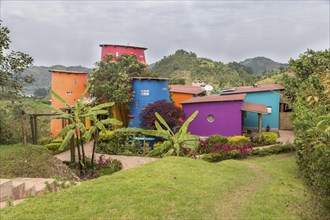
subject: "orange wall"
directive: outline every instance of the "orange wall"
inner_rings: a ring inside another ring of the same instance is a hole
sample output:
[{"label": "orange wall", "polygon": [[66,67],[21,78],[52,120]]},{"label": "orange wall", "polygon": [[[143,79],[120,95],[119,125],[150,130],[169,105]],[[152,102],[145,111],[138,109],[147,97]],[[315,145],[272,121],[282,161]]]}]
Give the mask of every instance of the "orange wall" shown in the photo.
[{"label": "orange wall", "polygon": [[[51,87],[53,91],[54,91],[66,100],[71,106],[75,106],[75,101],[79,99],[83,93],[86,88],[88,81],[88,74],[82,73],[69,73],[57,71],[52,71],[52,76]],[[57,135],[60,130],[61,132],[62,126],[62,119],[57,119],[55,120],[51,120],[51,134],[53,137]],[[52,106],[56,108],[62,108],[66,107],[65,105],[52,96]]]},{"label": "orange wall", "polygon": [[179,103],[182,102],[191,98],[193,98],[193,95],[192,94],[180,93],[176,93],[172,92],[171,94],[173,101],[174,99],[175,105],[176,106],[182,108],[182,105]]}]

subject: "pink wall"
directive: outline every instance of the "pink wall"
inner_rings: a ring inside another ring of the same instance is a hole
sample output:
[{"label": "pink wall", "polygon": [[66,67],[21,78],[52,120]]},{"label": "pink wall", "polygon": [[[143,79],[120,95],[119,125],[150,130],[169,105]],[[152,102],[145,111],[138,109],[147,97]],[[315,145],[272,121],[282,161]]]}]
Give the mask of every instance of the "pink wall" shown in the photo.
[{"label": "pink wall", "polygon": [[123,54],[135,54],[138,60],[138,61],[146,63],[146,61],[144,51],[146,48],[135,47],[116,45],[101,45],[102,49],[101,58],[103,58],[105,54],[113,54],[114,56],[118,55],[119,57]]},{"label": "pink wall", "polygon": [[[188,130],[190,133],[201,136],[209,136],[215,134],[219,134],[225,136],[233,136],[242,134],[242,110],[241,112],[242,101],[230,101],[228,102],[209,102],[201,103],[183,104],[183,109],[186,114],[187,119],[195,110],[200,110],[195,120],[190,123]],[[210,123],[207,119],[209,114],[214,115],[214,121]]]}]

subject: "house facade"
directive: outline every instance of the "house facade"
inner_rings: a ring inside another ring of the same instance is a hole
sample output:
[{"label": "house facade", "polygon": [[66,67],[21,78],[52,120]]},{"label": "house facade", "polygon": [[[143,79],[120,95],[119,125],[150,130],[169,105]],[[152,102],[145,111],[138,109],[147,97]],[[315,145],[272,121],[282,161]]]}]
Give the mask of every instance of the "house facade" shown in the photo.
[{"label": "house facade", "polygon": [[191,115],[198,109],[199,112],[195,119],[191,122],[189,126],[188,131],[195,135],[202,136],[210,136],[215,134],[219,134],[225,136],[233,136],[242,134],[242,111],[241,109],[245,98],[245,94],[239,94],[235,95],[222,96],[216,95],[194,98],[181,102],[183,109],[186,114],[187,118]]},{"label": "house facade", "polygon": [[[54,91],[66,100],[70,106],[75,106],[75,101],[81,98],[81,96],[85,90],[88,82],[88,73],[86,72],[69,71],[61,70],[50,70],[52,76],[51,85],[51,89]],[[63,121],[60,119],[52,119],[51,122],[51,134],[53,138],[62,130],[63,126]],[[52,96],[51,98],[52,102],[52,106],[58,109],[64,108],[68,107],[66,105],[58,100]]]},{"label": "house facade", "polygon": [[101,55],[101,59],[107,54],[111,54],[115,56],[115,57],[119,57],[123,54],[129,54],[127,55],[135,54],[139,62],[143,62],[146,63],[146,60],[144,51],[148,49],[147,48],[134,46],[117,45],[109,44],[101,44],[100,46],[102,49]]},{"label": "house facade", "polygon": [[167,78],[163,78],[141,77],[133,77],[132,80],[133,101],[131,103],[130,108],[130,112],[128,122],[128,127],[139,127],[140,121],[139,116],[143,109],[145,107],[149,104],[158,100],[163,100],[170,101],[169,91],[168,80]]},{"label": "house facade", "polygon": [[181,85],[170,85],[170,91],[171,97],[174,102],[175,106],[182,108],[182,106],[181,102],[187,100],[196,96],[205,94],[205,91],[199,86]]},{"label": "house facade", "polygon": [[[222,91],[221,95],[246,94],[244,102],[250,102],[267,106],[268,113],[262,115],[262,128],[266,128],[268,124],[271,129],[279,130],[280,120],[280,92],[285,88],[278,84],[273,84],[271,85],[260,85],[248,87],[239,87],[233,88],[228,91]],[[243,125],[245,129],[254,129],[258,128],[258,115],[252,112],[248,112],[243,116],[244,120]]]}]

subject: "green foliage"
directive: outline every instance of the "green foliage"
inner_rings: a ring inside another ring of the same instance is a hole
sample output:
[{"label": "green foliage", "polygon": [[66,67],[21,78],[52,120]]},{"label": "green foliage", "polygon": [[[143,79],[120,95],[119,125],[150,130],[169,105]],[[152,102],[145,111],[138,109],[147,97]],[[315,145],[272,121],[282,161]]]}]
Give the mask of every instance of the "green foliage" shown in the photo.
[{"label": "green foliage", "polygon": [[142,142],[138,140],[135,140],[132,138],[137,137],[143,137],[142,130],[137,128],[121,128],[123,129],[118,129],[114,131],[107,131],[107,133],[100,132],[100,140],[99,144],[97,148],[97,152],[99,152],[107,154],[120,155],[139,155],[143,154]]},{"label": "green foliage", "polygon": [[51,154],[58,154],[67,150],[71,148],[69,147],[71,146],[67,145],[63,148],[61,148],[61,146],[63,142],[63,140],[56,140],[55,138],[55,140],[48,144],[43,145],[49,150],[53,153]]},{"label": "green foliage", "polygon": [[291,70],[295,73],[296,77],[287,79],[285,83],[287,97],[293,102],[292,106],[293,110],[292,117],[293,127],[296,138],[297,152],[297,160],[301,173],[306,179],[309,184],[313,188],[319,199],[330,210],[330,202],[329,198],[330,192],[330,117],[330,69],[329,65],[330,55],[330,49],[319,51],[308,50],[302,54],[295,60],[291,59],[289,63]]},{"label": "green foliage", "polygon": [[[38,100],[31,98],[25,98],[11,94],[7,93],[1,93],[0,104],[0,144],[12,144],[22,142],[24,138],[23,131],[25,135],[27,142],[32,142],[31,137],[31,128],[29,120],[29,114],[38,113],[50,113],[50,106],[42,103]],[[37,117],[38,133],[39,138],[46,137],[46,138],[50,137],[50,121],[49,117]],[[22,111],[26,113],[22,116]]]},{"label": "green foliage", "polygon": [[224,160],[224,158],[222,154],[218,153],[207,153],[209,154],[204,154],[202,157],[202,159],[208,162],[218,162]]},{"label": "green foliage", "polygon": [[201,154],[205,154],[210,153],[211,150],[218,144],[222,145],[227,143],[228,141],[227,137],[226,137],[219,135],[211,135],[213,136],[209,136],[205,141],[200,141],[200,145],[199,143],[197,150],[197,153]]},{"label": "green foliage", "polygon": [[179,156],[181,148],[190,149],[196,149],[198,146],[199,137],[191,134],[187,130],[189,125],[194,119],[197,115],[199,111],[195,111],[184,123],[178,131],[174,133],[164,119],[156,112],[155,114],[157,119],[155,122],[155,126],[157,130],[144,130],[142,133],[146,135],[155,136],[161,138],[165,140],[160,147],[158,147],[148,153],[148,156],[169,156],[174,155]]},{"label": "green foliage", "polygon": [[183,79],[184,79],[187,84],[189,84],[193,81],[200,81],[213,84],[217,88],[221,88],[233,86],[238,86],[254,84],[253,83],[258,80],[256,76],[247,72],[247,68],[239,64],[225,64],[221,62],[212,61],[212,60],[204,58],[198,58],[196,54],[192,52],[188,52],[183,50],[177,50],[175,54],[165,57],[159,61],[153,66],[152,70],[160,74],[161,76],[170,78],[171,82],[175,83]]},{"label": "green foliage", "polygon": [[19,51],[11,51],[8,53],[4,53],[11,48],[9,46],[11,42],[9,35],[10,31],[7,27],[2,25],[2,21],[0,19],[0,79],[0,86],[3,91],[9,91],[14,92],[17,94],[23,91],[23,85],[27,83],[31,83],[35,80],[31,75],[27,75],[23,76],[22,74],[23,70],[33,63],[33,59],[27,54],[23,53]]},{"label": "green foliage", "polygon": [[241,136],[231,136],[233,137],[228,137],[228,143],[234,146],[241,146],[243,145],[251,142],[251,139],[249,137]]},{"label": "green foliage", "polygon": [[261,132],[260,134],[252,138],[254,139],[252,140],[255,146],[260,146],[271,145],[276,143],[276,140],[278,136],[277,133],[273,132]]},{"label": "green foliage", "polygon": [[131,76],[144,76],[147,74],[145,69],[146,65],[138,61],[135,55],[130,55],[124,54],[118,58],[112,55],[106,55],[101,62],[96,63],[96,69],[93,70],[91,77],[89,81],[92,85],[91,92],[96,98],[110,100],[116,103],[122,104],[123,103],[128,103],[132,100],[131,85]]},{"label": "green foliage", "polygon": [[43,145],[43,146],[52,142],[52,138],[50,137],[42,137],[38,139],[38,144]]},{"label": "green foliage", "polygon": [[279,144],[268,147],[264,149],[255,149],[249,154],[252,156],[266,156],[274,154],[284,153],[293,152],[291,151],[296,151],[296,146],[292,144]]}]

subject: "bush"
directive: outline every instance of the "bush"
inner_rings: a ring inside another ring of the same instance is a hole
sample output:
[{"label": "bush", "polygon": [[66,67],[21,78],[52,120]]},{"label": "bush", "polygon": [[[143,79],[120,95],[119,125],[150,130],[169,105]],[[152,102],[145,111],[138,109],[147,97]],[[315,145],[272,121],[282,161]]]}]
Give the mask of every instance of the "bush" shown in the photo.
[{"label": "bush", "polygon": [[52,152],[52,154],[58,154],[67,150],[70,149],[70,145],[66,146],[63,150],[60,151],[59,149],[63,141],[64,140],[55,139],[57,140],[54,140],[50,143],[45,145],[46,148]]},{"label": "bush", "polygon": [[224,158],[222,154],[216,153],[211,153],[207,154],[204,154],[202,157],[202,159],[208,162],[218,162],[224,160]]},{"label": "bush", "polygon": [[161,115],[171,129],[179,125],[181,125],[182,119],[185,119],[185,114],[182,109],[174,105],[174,103],[166,101],[164,98],[163,100],[159,100],[153,103],[151,103],[145,107],[139,116],[141,122],[139,126],[145,129],[150,130],[154,130],[156,129],[155,125],[155,121],[157,121],[155,114],[156,112]]},{"label": "bush", "polygon": [[234,146],[241,146],[245,144],[247,144],[251,142],[251,139],[249,137],[241,136],[234,136],[226,138],[228,139],[228,143]]},{"label": "bush", "polygon": [[278,144],[264,149],[256,149],[251,152],[250,155],[257,156],[265,156],[274,154],[285,153],[291,152],[296,150],[296,149],[295,145],[291,144],[287,144],[281,145],[282,144]]},{"label": "bush", "polygon": [[45,146],[46,145],[52,142],[52,138],[48,137],[43,137],[38,139],[38,144]]},{"label": "bush", "polygon": [[227,143],[228,141],[229,140],[225,137],[220,135],[211,135],[213,136],[209,136],[206,140],[201,140],[198,148],[197,149],[197,153],[202,154],[210,153],[213,148],[218,144],[222,145]]},{"label": "bush", "polygon": [[276,144],[276,140],[278,136],[277,137],[277,133],[273,132],[261,132],[257,137],[256,135],[253,139],[253,144],[254,142],[255,146],[260,146]]},{"label": "bush", "polygon": [[113,131],[107,132],[107,134],[100,133],[100,141],[96,151],[108,154],[119,155],[139,155],[143,154],[143,145],[142,141],[132,139],[134,138],[132,137],[143,137],[142,132],[141,134],[141,129],[133,128],[124,128]]}]

